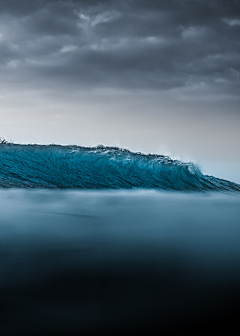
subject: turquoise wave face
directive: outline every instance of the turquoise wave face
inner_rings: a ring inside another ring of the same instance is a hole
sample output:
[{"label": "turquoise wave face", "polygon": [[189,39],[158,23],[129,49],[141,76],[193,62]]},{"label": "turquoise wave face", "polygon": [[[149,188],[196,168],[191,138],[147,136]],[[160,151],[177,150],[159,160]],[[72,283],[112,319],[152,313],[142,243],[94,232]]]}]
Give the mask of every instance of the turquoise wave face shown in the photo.
[{"label": "turquoise wave face", "polygon": [[176,160],[174,160],[167,156],[150,154],[134,153],[128,150],[115,147],[106,147],[102,146],[92,147],[67,146],[53,145],[22,145],[2,142],[0,145],[0,188],[32,188],[55,189],[128,189],[135,188],[169,190],[170,191],[240,191],[240,185],[211,176],[203,175],[196,164],[190,162],[186,163]]}]

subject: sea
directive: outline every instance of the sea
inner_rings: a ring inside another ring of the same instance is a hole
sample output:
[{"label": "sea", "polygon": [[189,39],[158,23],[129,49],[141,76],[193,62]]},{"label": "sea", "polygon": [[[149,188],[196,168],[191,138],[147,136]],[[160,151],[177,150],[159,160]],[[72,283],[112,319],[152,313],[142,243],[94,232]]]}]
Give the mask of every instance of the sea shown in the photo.
[{"label": "sea", "polygon": [[24,145],[1,141],[0,146],[0,335],[59,335],[169,335],[183,333],[190,335],[216,334],[222,332],[228,335],[240,333],[240,185],[212,176],[204,175],[195,163],[176,160],[164,155],[136,153],[121,148],[100,146],[90,147],[51,145]]}]

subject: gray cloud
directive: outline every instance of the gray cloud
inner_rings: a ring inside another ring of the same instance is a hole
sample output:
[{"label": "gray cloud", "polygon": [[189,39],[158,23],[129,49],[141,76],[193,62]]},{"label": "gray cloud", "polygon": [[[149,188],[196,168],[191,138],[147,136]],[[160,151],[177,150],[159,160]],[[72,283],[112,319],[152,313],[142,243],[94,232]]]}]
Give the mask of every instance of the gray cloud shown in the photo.
[{"label": "gray cloud", "polygon": [[22,80],[31,83],[52,83],[66,87],[95,87],[154,88],[164,90],[202,83],[208,86],[210,90],[218,90],[227,94],[237,94],[239,88],[240,76],[239,66],[240,62],[239,50],[240,22],[240,2],[232,0],[209,1],[201,0],[173,0],[153,1],[139,0],[107,1],[48,0],[22,1],[2,0],[0,6],[0,71],[6,82]]}]

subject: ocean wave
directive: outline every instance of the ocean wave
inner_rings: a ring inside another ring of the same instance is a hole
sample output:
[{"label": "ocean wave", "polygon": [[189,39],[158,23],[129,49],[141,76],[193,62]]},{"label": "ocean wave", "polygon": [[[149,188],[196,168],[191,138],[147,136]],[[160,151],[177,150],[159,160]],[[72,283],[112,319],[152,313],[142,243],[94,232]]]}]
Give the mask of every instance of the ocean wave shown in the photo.
[{"label": "ocean wave", "polygon": [[46,189],[129,189],[133,188],[154,189],[178,191],[240,191],[240,185],[224,180],[215,177],[202,174],[198,166],[191,162],[182,162],[163,155],[135,153],[129,150],[116,147],[108,147],[102,146],[90,147],[53,145],[22,145],[2,141],[0,144],[0,188],[22,188],[33,189],[37,188]]}]

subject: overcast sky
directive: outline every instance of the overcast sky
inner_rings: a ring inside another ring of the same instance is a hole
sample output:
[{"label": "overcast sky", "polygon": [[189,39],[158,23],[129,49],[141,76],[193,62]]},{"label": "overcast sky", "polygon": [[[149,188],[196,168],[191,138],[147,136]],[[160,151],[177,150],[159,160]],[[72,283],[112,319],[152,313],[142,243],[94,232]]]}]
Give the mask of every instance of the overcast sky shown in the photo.
[{"label": "overcast sky", "polygon": [[240,0],[140,0],[102,1],[88,0],[0,0],[0,111],[1,115],[0,134],[17,142],[38,143],[56,143],[86,145],[100,144],[124,146],[133,150],[165,153],[197,161],[211,171],[211,161],[215,171],[221,162],[222,169],[217,174],[225,174],[240,181],[240,160],[239,156],[240,130]]}]

